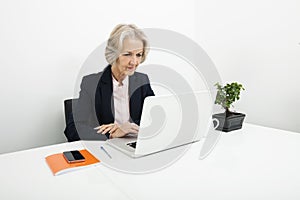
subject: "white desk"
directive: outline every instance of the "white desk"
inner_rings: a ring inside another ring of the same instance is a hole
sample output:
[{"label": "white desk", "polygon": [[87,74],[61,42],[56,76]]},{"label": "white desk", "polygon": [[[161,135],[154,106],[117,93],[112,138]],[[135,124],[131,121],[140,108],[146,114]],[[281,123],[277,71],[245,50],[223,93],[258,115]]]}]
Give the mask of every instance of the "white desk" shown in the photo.
[{"label": "white desk", "polygon": [[[139,175],[135,175],[117,172],[101,164],[95,167],[91,167],[58,176],[53,176],[44,160],[45,156],[58,152],[85,147],[79,142],[61,144],[12,153],[0,155],[0,200],[21,199],[119,199],[176,199],[231,199],[261,199],[265,200],[300,199],[300,134],[280,130],[245,124],[242,130],[229,133],[223,133],[219,142],[211,154],[203,160],[198,160],[202,142],[195,143],[183,157],[174,164],[160,171],[154,173]],[[86,142],[86,146],[96,142]],[[98,142],[94,145],[100,146],[102,142]],[[103,161],[108,158],[103,157]]]}]

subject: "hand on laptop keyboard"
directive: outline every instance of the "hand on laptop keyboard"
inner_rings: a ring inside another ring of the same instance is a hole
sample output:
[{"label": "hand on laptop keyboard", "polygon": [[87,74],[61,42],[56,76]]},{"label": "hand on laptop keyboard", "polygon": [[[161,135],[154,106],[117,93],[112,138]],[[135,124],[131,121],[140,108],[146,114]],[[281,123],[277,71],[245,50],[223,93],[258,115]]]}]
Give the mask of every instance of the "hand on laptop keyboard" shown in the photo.
[{"label": "hand on laptop keyboard", "polygon": [[137,134],[139,129],[139,126],[134,123],[131,123],[127,122],[119,126],[112,129],[111,128],[110,135],[111,133],[111,138],[121,137],[125,136],[130,133],[132,133]]},{"label": "hand on laptop keyboard", "polygon": [[139,130],[139,126],[137,124],[133,123],[131,123],[127,122],[123,124],[119,127],[124,133],[129,134],[127,133],[132,133],[137,134]]},{"label": "hand on laptop keyboard", "polygon": [[105,124],[95,128],[96,131],[97,129],[97,133],[106,134],[106,133],[110,133],[110,138],[122,137],[125,136],[130,133],[137,134],[139,130],[139,126],[137,124],[133,123],[125,122],[127,123],[125,123],[121,125],[115,124],[113,123],[109,124]]}]

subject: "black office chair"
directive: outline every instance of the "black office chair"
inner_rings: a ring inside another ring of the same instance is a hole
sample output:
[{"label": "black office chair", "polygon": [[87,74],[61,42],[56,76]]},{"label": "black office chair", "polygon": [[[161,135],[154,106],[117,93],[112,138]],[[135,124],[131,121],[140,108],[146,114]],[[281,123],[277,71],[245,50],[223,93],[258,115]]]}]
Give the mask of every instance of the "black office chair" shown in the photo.
[{"label": "black office chair", "polygon": [[76,141],[80,140],[78,133],[75,126],[74,119],[73,115],[72,106],[73,105],[77,103],[78,99],[66,99],[65,101],[64,99],[64,104],[65,120],[66,126],[64,132],[66,137],[69,143],[70,142]]}]

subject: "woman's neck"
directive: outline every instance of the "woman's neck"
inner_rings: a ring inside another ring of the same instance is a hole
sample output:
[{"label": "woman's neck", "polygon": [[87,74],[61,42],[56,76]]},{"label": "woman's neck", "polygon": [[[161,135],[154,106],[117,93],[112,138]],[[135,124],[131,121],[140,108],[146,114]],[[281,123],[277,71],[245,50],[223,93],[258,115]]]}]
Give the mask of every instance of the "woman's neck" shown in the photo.
[{"label": "woman's neck", "polygon": [[126,77],[126,75],[125,74],[121,74],[121,73],[116,65],[115,64],[111,66],[113,67],[111,68],[113,77],[121,84],[122,84],[122,82]]}]

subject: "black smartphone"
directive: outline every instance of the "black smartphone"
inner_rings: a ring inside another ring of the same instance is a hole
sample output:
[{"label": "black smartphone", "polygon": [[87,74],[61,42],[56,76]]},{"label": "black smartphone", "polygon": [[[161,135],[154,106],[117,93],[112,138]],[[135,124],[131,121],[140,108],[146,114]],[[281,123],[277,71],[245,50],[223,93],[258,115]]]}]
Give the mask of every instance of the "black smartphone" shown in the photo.
[{"label": "black smartphone", "polygon": [[85,159],[83,155],[77,150],[73,150],[75,151],[69,151],[63,152],[63,155],[67,162],[70,163],[74,163],[81,162],[85,161]]}]

